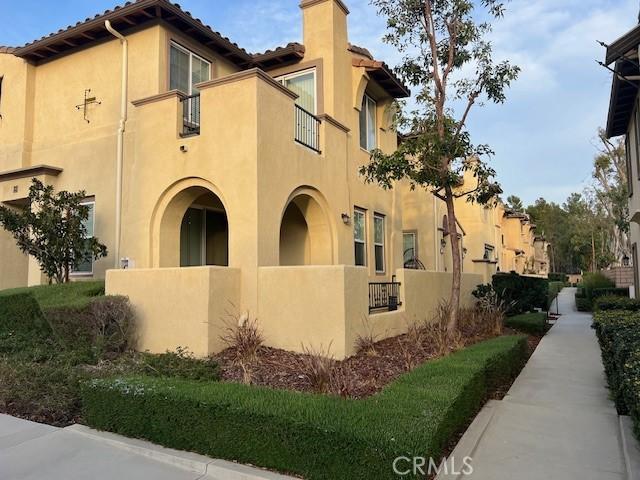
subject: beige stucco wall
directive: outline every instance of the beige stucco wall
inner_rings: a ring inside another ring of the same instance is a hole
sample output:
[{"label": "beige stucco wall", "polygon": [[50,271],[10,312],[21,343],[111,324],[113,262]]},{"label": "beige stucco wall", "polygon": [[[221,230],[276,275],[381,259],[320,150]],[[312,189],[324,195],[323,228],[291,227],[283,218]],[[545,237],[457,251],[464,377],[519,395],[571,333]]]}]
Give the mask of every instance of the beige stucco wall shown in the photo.
[{"label": "beige stucco wall", "polygon": [[237,269],[217,267],[193,267],[195,268],[111,270],[107,273],[107,295],[127,295],[135,309],[139,350],[163,354],[166,350],[173,351],[178,347],[186,348],[196,355],[202,357],[221,350],[226,347],[220,338],[228,326],[238,319],[238,307],[240,300],[240,273]]}]

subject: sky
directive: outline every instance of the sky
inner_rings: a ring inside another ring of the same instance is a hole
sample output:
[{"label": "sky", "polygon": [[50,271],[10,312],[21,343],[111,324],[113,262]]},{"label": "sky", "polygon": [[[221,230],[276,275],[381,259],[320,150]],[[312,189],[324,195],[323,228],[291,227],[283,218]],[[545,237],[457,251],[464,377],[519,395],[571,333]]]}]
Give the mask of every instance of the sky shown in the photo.
[{"label": "sky", "polygon": [[[473,110],[468,124],[474,143],[490,144],[495,154],[490,160],[506,195],[521,196],[526,206],[540,197],[561,203],[573,192],[581,192],[591,180],[592,159],[595,153],[597,127],[605,126],[612,75],[595,62],[604,58],[604,50],[596,41],[612,42],[638,23],[639,0],[510,0],[505,17],[496,23],[492,35],[496,59],[508,59],[522,68],[521,76],[508,92],[507,102],[502,105],[489,105]],[[302,41],[301,14],[296,0],[181,0],[182,7],[247,50],[253,52],[263,51],[293,41]],[[19,46],[115,6],[115,0],[20,0],[0,0],[0,45]],[[386,24],[367,0],[344,0],[350,9],[349,24],[351,42],[368,48],[376,57],[394,67],[400,60],[400,54],[382,41]]]}]

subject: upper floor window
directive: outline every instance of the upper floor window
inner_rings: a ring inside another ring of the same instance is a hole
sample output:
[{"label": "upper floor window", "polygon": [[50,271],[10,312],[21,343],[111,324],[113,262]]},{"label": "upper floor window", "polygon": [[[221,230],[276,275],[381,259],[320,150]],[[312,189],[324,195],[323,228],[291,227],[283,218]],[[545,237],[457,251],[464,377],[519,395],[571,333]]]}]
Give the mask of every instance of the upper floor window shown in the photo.
[{"label": "upper floor window", "polygon": [[353,219],[354,227],[354,237],[355,259],[355,266],[366,266],[366,255],[367,257],[366,248],[366,214],[364,211],[355,209]]},{"label": "upper floor window", "polygon": [[376,131],[376,102],[366,94],[364,95],[359,117],[360,133],[360,144],[361,148],[370,151],[376,148],[377,144]]},{"label": "upper floor window", "polygon": [[197,94],[198,92],[194,85],[211,79],[211,63],[199,56],[176,43],[172,42],[170,46],[170,68],[169,89],[172,90],[176,89],[189,95]]},{"label": "upper floor window", "polygon": [[315,116],[317,108],[316,101],[316,73],[315,69],[279,76],[276,80],[299,96],[296,100],[296,104]]},{"label": "upper floor window", "polygon": [[489,261],[494,261],[494,250],[495,250],[493,246],[485,244],[484,248],[484,252],[483,259]]}]

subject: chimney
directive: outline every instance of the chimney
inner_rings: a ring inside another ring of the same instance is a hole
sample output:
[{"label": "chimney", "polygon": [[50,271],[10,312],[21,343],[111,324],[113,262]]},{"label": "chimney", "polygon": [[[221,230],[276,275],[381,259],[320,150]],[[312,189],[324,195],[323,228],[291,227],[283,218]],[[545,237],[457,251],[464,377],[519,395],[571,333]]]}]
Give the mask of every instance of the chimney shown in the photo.
[{"label": "chimney", "polygon": [[342,0],[302,0],[300,7],[303,13],[303,41],[305,48],[305,61],[313,61],[317,59],[322,59],[322,92],[318,96],[324,100],[318,107],[318,114],[326,113],[341,122],[346,122],[348,113],[347,108],[350,102],[351,84],[351,59],[348,49],[348,40],[347,17],[350,12]]}]

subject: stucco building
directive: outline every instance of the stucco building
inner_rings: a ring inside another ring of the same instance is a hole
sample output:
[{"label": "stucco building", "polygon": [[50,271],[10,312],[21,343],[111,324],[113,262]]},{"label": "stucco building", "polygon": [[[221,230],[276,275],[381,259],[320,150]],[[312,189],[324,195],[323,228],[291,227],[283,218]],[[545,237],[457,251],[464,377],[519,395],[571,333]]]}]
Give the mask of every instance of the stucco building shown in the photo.
[{"label": "stucco building", "polygon": [[638,65],[639,58],[638,54],[640,46],[640,23],[606,47],[605,65],[615,72],[613,76],[606,130],[606,134],[609,138],[618,137],[624,135],[626,143],[626,163],[629,198],[629,209],[630,227],[629,236],[632,247],[633,284],[631,288],[632,294],[637,298],[638,287],[640,283],[638,256],[638,245],[640,241],[640,111],[638,99],[638,90],[640,86],[640,69]]},{"label": "stucco building", "polygon": [[[401,184],[388,191],[364,182],[358,172],[374,147],[389,153],[397,148],[397,134],[392,125],[392,104],[410,93],[384,62],[375,59],[366,49],[349,44],[347,28],[348,7],[340,0],[302,0],[303,42],[252,55],[168,0],[138,0],[17,48],[0,49],[0,203],[23,208],[32,177],[61,190],[85,190],[91,209],[88,231],[108,247],[109,256],[73,271],[74,279],[106,278],[107,293],[128,295],[138,311],[141,348],[158,352],[184,345],[200,356],[222,349],[220,335],[229,316],[246,313],[258,318],[268,345],[295,350],[304,345],[331,347],[337,358],[352,354],[356,337],[369,328],[381,337],[402,333],[409,322],[425,318],[448,293],[451,281],[450,236],[444,227],[445,206],[433,196]],[[482,211],[490,232],[465,248],[466,240],[480,228],[472,215],[462,221],[459,240],[466,251],[463,300],[471,303],[471,291],[491,275],[481,264],[497,265],[500,258],[500,209]],[[0,231],[0,289],[44,283],[37,262],[19,252],[9,234]],[[487,259],[488,245],[495,249]]]}]

